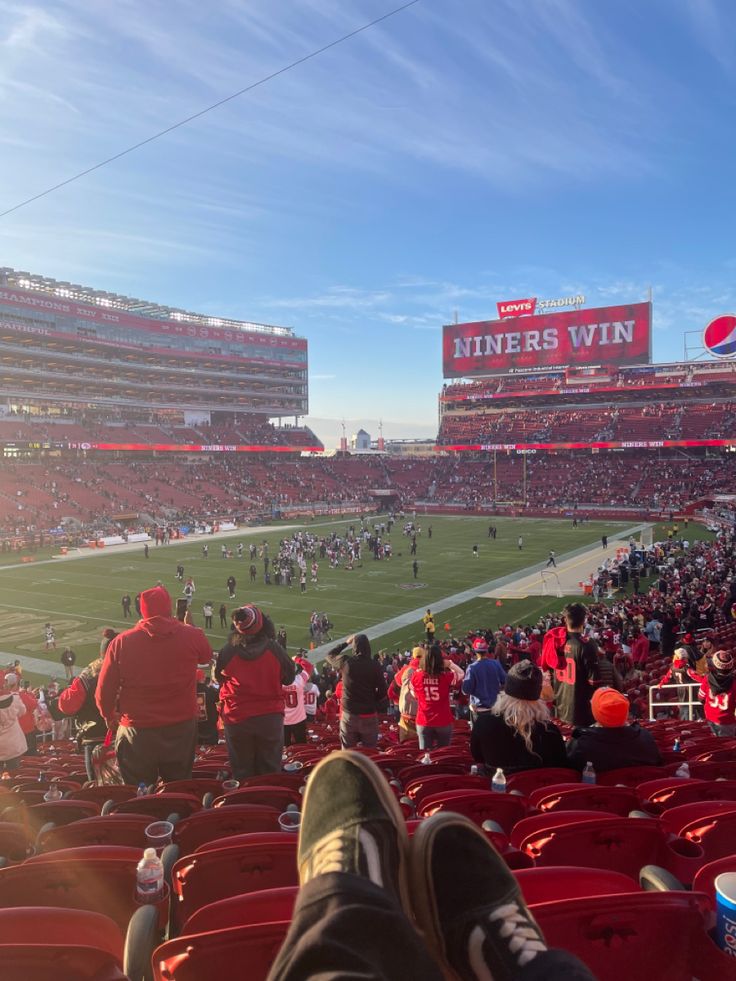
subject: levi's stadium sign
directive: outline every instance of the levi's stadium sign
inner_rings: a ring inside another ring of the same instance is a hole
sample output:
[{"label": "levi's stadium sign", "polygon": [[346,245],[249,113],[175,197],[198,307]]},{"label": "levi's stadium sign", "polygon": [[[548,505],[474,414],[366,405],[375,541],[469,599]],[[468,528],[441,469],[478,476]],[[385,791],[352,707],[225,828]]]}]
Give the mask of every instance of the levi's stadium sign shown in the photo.
[{"label": "levi's stadium sign", "polygon": [[598,365],[612,367],[650,363],[651,357],[651,303],[643,303],[575,310],[531,316],[518,316],[499,320],[447,325],[443,328],[443,373],[445,378],[530,372],[574,366]]},{"label": "levi's stadium sign", "polygon": [[509,301],[503,301],[496,303],[499,319],[524,315],[533,315],[537,309],[541,311],[571,306],[581,307],[585,302],[585,295],[578,294],[573,296],[551,299],[536,300],[538,298],[531,298]]}]

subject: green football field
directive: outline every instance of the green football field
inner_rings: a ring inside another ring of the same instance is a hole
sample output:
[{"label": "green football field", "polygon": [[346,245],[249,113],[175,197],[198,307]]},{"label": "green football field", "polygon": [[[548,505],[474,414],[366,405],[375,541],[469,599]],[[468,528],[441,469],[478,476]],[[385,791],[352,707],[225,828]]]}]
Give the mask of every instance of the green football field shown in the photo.
[{"label": "green football field", "polygon": [[[181,562],[197,586],[193,607],[196,623],[203,626],[202,605],[207,600],[215,605],[215,628],[207,633],[215,650],[225,641],[225,631],[219,628],[217,609],[223,601],[228,608],[253,601],[269,613],[277,626],[287,628],[289,650],[309,645],[308,621],[312,610],[325,611],[334,625],[333,638],[359,631],[408,611],[431,606],[441,599],[540,562],[553,548],[559,557],[629,527],[628,523],[592,522],[574,529],[569,520],[456,517],[417,518],[421,531],[418,541],[418,577],[413,578],[410,544],[397,523],[391,536],[394,558],[377,562],[366,551],[361,564],[351,571],[330,568],[327,560],[319,560],[319,585],[308,584],[306,595],[300,594],[298,582],[291,588],[263,584],[263,562],[257,559],[258,580],[252,587],[248,581],[248,543],[268,541],[271,558],[277,553],[279,539],[291,531],[246,529],[236,537],[208,536],[209,558],[202,558],[202,538],[162,547],[149,546],[149,558],[145,560],[142,546],[132,551],[114,550],[73,561],[52,560],[39,553],[33,563],[0,565],[0,665],[16,657],[35,659],[26,664],[24,673],[34,681],[64,675],[58,659],[65,644],[75,649],[78,668],[93,659],[99,648],[100,631],[107,625],[122,630],[133,622],[123,620],[120,598],[127,591],[131,596],[161,580],[176,599],[183,587],[175,578],[176,565]],[[444,623],[449,623],[454,633],[482,625],[525,621],[562,606],[565,598],[532,596],[504,602],[500,609],[494,600],[475,597],[438,616],[438,637],[445,636]],[[375,650],[407,645],[422,636],[421,623],[413,622],[372,642]],[[317,535],[346,530],[357,518],[310,523],[308,527]],[[241,539],[246,544],[243,560],[220,558],[221,541],[234,548]],[[50,620],[56,629],[57,651],[44,652],[44,624]],[[225,581],[231,573],[237,579],[236,602],[229,601]],[[498,538],[492,542],[487,536],[490,521],[498,527]],[[523,551],[517,547],[519,534],[524,537]],[[478,544],[479,558],[473,557],[472,546]]]}]

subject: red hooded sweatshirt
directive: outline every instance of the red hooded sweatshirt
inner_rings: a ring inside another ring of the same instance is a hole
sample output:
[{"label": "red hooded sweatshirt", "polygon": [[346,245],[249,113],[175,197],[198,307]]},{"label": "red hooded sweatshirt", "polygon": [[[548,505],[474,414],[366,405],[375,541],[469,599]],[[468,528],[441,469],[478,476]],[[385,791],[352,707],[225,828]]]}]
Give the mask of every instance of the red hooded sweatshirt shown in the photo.
[{"label": "red hooded sweatshirt", "polygon": [[542,646],[541,662],[539,665],[542,670],[550,670],[555,671],[559,668],[563,668],[566,660],[564,652],[564,649],[567,638],[567,630],[565,626],[552,628],[545,633]]},{"label": "red hooded sweatshirt", "polygon": [[140,597],[142,618],[133,628],[116,636],[108,646],[96,689],[96,702],[102,716],[110,723],[119,715],[121,724],[142,729],[168,726],[198,717],[196,690],[197,665],[210,663],[212,652],[204,632],[198,628],[184,624],[172,616],[171,598],[164,587],[156,587],[143,592]]}]

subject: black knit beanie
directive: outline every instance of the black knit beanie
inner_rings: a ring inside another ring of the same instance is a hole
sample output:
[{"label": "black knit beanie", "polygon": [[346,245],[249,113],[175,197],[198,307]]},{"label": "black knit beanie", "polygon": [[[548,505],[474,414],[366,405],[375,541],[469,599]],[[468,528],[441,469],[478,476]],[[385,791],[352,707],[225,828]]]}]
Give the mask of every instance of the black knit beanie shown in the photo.
[{"label": "black knit beanie", "polygon": [[529,660],[522,660],[511,668],[507,675],[505,685],[505,693],[510,696],[521,700],[532,701],[539,700],[542,691],[543,679],[542,671]]}]

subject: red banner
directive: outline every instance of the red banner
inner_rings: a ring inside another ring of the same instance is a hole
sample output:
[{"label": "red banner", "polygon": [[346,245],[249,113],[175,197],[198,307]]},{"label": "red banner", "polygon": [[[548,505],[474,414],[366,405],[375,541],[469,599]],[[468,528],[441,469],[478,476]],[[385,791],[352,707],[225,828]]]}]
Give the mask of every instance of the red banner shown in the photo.
[{"label": "red banner", "polygon": [[533,315],[536,307],[537,298],[530,298],[521,300],[498,302],[497,307],[499,318],[513,317],[524,315]]},{"label": "red banner", "polygon": [[619,306],[566,311],[558,313],[498,320],[448,325],[443,328],[443,373],[445,378],[529,372],[564,366],[595,365],[612,366],[646,364],[650,362],[651,324],[651,303],[640,303]]},{"label": "red banner", "polygon": [[715,438],[711,439],[668,440],[606,441],[582,442],[496,443],[479,444],[443,444],[434,446],[435,452],[493,452],[498,451],[523,453],[552,452],[563,450],[637,449],[680,448],[720,448],[736,446],[736,439],[728,438]]}]

